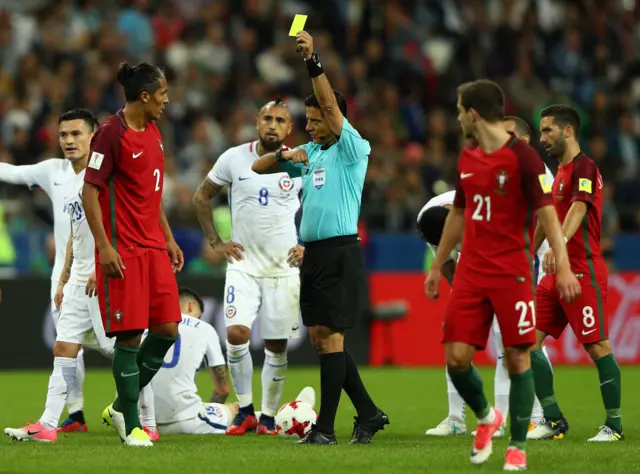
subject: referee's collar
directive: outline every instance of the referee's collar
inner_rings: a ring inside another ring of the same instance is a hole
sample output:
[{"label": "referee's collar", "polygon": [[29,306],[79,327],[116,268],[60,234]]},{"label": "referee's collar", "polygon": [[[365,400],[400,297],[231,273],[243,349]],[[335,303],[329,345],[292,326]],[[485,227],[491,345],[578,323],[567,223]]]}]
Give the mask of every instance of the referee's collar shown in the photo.
[{"label": "referee's collar", "polygon": [[336,141],[330,145],[321,145],[321,150],[324,151],[328,150],[328,149],[337,144],[337,143],[340,138],[340,136],[336,135]]}]

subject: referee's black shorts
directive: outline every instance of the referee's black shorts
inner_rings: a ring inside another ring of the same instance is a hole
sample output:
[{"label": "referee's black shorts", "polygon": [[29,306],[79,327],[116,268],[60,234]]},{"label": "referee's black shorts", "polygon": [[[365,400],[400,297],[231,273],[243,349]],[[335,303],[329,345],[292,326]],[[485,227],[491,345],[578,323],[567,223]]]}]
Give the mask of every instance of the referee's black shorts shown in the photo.
[{"label": "referee's black shorts", "polygon": [[302,319],[305,326],[324,326],[341,330],[353,328],[368,308],[368,284],[363,252],[360,240],[355,234],[306,243],[301,270],[301,287],[300,300]]}]

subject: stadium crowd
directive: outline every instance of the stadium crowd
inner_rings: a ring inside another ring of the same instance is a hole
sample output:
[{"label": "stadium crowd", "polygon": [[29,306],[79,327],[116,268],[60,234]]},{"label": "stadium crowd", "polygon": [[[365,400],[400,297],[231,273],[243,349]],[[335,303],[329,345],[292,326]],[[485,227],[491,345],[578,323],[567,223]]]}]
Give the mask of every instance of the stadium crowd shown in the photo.
[{"label": "stadium crowd", "polygon": [[[363,225],[368,231],[413,232],[416,213],[429,198],[452,187],[460,137],[455,111],[456,85],[478,77],[491,77],[505,86],[509,113],[525,118],[536,131],[540,109],[553,102],[572,103],[580,109],[584,125],[582,144],[598,165],[605,179],[604,250],[611,253],[613,234],[640,230],[640,10],[634,0],[591,1],[587,0],[134,0],[23,0],[4,2],[0,9],[0,161],[22,165],[59,155],[56,118],[68,108],[86,107],[103,119],[124,104],[114,73],[120,61],[152,61],[166,68],[171,101],[162,123],[167,163],[164,201],[172,226],[198,228],[191,200],[194,190],[225,148],[255,139],[255,115],[260,106],[277,95],[285,99],[295,119],[295,130],[286,145],[293,146],[306,142],[303,97],[311,92],[304,67],[287,36],[293,14],[309,13],[307,29],[314,34],[316,47],[334,87],[348,95],[349,119],[371,143],[372,149],[362,206]],[[22,188],[0,184],[0,234],[51,225],[47,198]],[[205,244],[201,257],[191,262],[191,272],[209,273],[216,266]],[[227,230],[231,223],[225,202],[216,211],[216,223]],[[540,150],[552,170],[557,166]]]}]

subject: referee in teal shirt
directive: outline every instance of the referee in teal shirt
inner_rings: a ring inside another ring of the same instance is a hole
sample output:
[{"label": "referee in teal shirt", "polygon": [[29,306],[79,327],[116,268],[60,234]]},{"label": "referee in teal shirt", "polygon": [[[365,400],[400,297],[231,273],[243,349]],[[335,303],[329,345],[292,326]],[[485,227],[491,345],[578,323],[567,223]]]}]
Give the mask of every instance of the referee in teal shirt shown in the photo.
[{"label": "referee in teal shirt", "polygon": [[353,358],[344,348],[344,331],[353,327],[368,307],[367,277],[362,249],[357,233],[362,193],[371,147],[346,119],[347,107],[344,97],[332,89],[314,49],[312,36],[303,31],[295,37],[313,83],[314,95],[305,98],[307,131],[313,141],[292,150],[282,150],[265,155],[253,163],[253,171],[260,174],[288,172],[291,177],[303,176],[301,238],[306,245],[301,266],[301,311],[304,324],[309,327],[311,341],[320,354],[321,378],[321,406],[316,424],[300,444],[335,444],[334,423],[342,389],[348,394],[358,413],[350,444],[370,443],[372,437],[389,422],[388,416],[375,405],[364,386]]}]

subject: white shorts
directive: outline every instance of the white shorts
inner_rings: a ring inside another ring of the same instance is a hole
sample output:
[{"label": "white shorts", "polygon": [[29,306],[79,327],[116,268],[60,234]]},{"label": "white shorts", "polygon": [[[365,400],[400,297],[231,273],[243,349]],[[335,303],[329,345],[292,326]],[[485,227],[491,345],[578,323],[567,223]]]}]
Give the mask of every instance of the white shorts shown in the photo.
[{"label": "white shorts", "polygon": [[57,334],[56,341],[80,344],[97,350],[110,357],[113,353],[115,339],[111,339],[106,336],[103,326],[99,309],[98,298],[86,296],[86,286],[67,283],[64,288],[64,295],[59,317],[56,324],[56,330]]},{"label": "white shorts", "polygon": [[158,430],[162,435],[177,434],[225,434],[225,432],[232,422],[232,414],[230,409],[226,405],[217,403],[205,403],[203,402],[198,414],[195,418],[167,424],[162,424],[158,423]]},{"label": "white shorts", "polygon": [[259,334],[262,339],[271,340],[279,340],[299,337],[300,319],[300,278],[298,274],[281,277],[255,277],[244,272],[231,270],[227,271],[224,294],[225,327],[237,325],[252,328],[254,322],[259,315]]}]

